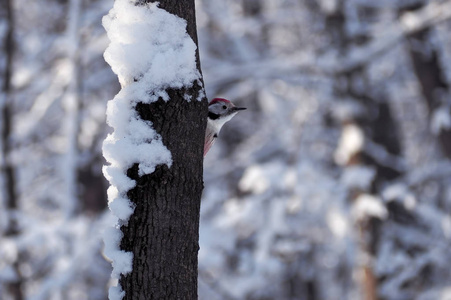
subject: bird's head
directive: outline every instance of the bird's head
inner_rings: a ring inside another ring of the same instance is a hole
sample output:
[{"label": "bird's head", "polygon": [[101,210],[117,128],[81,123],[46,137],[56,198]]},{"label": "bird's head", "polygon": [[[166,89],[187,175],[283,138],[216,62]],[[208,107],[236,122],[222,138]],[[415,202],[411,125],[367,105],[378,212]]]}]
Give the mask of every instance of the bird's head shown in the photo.
[{"label": "bird's head", "polygon": [[221,119],[230,120],[237,112],[241,110],[245,110],[247,108],[240,107],[236,107],[233,103],[228,100],[221,98],[214,98],[209,104],[209,119],[214,120]]}]

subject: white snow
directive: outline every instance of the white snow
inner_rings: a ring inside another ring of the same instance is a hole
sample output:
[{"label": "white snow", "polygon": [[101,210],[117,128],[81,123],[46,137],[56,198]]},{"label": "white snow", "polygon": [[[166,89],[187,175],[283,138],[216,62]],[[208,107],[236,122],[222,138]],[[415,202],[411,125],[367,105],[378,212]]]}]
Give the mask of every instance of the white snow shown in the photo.
[{"label": "white snow", "polygon": [[363,194],[358,196],[356,200],[355,204],[352,209],[352,213],[356,220],[366,219],[368,216],[377,217],[381,219],[385,219],[388,215],[388,212],[386,208],[383,204],[380,198],[372,195],[367,194]]},{"label": "white snow", "polygon": [[111,42],[104,55],[106,61],[111,65],[113,70],[118,76],[119,80],[123,86],[133,83],[135,79],[139,79],[140,87],[146,87],[142,92],[150,92],[161,91],[168,87],[179,88],[192,85],[192,83],[198,80],[200,75],[197,69],[195,56],[196,46],[194,42],[186,32],[186,21],[159,8],[154,2],[144,6],[136,6],[133,2],[125,0],[115,1],[114,7],[107,16],[103,17],[103,24]]},{"label": "white snow", "polygon": [[132,213],[133,213],[135,206],[129,199],[125,198],[115,198],[116,200],[108,203],[108,205],[112,213],[117,217],[122,220],[128,220]]},{"label": "white snow", "polygon": [[[154,102],[161,98],[168,102],[169,97],[165,90],[171,88],[191,87],[195,81],[200,85],[200,75],[196,63],[196,45],[186,31],[186,21],[159,8],[157,3],[136,6],[134,1],[124,0],[117,0],[107,16],[103,17],[103,25],[111,42],[105,52],[104,57],[118,77],[122,90],[107,104],[107,122],[114,130],[103,142],[103,154],[109,164],[103,168],[103,173],[111,185],[108,191],[109,208],[118,219],[118,224],[126,224],[133,212],[135,206],[127,197],[127,192],[137,184],[125,174],[134,164],[138,164],[140,176],[152,173],[158,165],[172,166],[171,152],[165,147],[163,139],[153,128],[153,124],[140,118],[135,109],[137,102],[149,103]],[[126,274],[132,270],[133,254],[119,249],[122,233],[119,228],[112,228],[105,233],[105,253],[112,261],[113,268],[112,277],[118,278],[122,274]],[[122,299],[124,292],[119,285],[110,289],[109,299]],[[186,96],[184,100],[191,101],[190,97]]]},{"label": "white snow", "polygon": [[404,31],[408,32],[412,32],[419,29],[424,28],[430,24],[436,22],[438,22],[449,19],[451,15],[451,4],[446,2],[442,3],[436,2],[434,1],[426,5],[423,8],[414,13],[410,12],[405,13],[401,16],[400,21],[402,27]]},{"label": "white snow", "polygon": [[334,155],[335,160],[339,165],[343,165],[347,163],[351,158],[354,155],[363,149],[364,143],[364,134],[361,128],[354,124],[350,123],[345,125],[344,126],[341,137],[340,138],[338,147]]},{"label": "white snow", "polygon": [[0,248],[0,257],[3,257],[0,261],[0,281],[8,282],[9,281],[13,281],[17,279],[17,274],[12,265],[13,262],[17,261],[18,255],[18,248],[15,242],[11,239],[3,239]]},{"label": "white snow", "polygon": [[319,3],[322,11],[327,14],[332,14],[337,10],[338,6],[338,1],[336,0],[320,0]]},{"label": "white snow", "polygon": [[433,112],[431,119],[431,132],[437,135],[439,134],[441,130],[447,130],[451,129],[451,110],[449,107],[445,106],[441,106]]},{"label": "white snow", "polygon": [[386,202],[395,201],[400,201],[406,209],[410,210],[414,210],[417,205],[417,200],[413,194],[408,188],[405,184],[397,183],[398,184],[393,184],[386,187],[382,192],[382,197]]},{"label": "white snow", "polygon": [[444,236],[449,239],[451,239],[451,217],[449,216],[444,216],[442,220],[441,221],[441,225],[443,232]]},{"label": "white snow", "polygon": [[252,192],[256,194],[260,194],[264,192],[268,189],[270,184],[266,178],[265,174],[263,172],[262,168],[256,165],[254,165],[246,169],[243,176],[239,182],[238,186],[242,191],[247,192]]},{"label": "white snow", "polygon": [[112,300],[121,300],[125,295],[125,291],[123,291],[121,286],[118,283],[118,285],[110,287],[109,292],[109,299]]},{"label": "white snow", "polygon": [[105,255],[111,259],[113,267],[112,278],[119,278],[120,274],[126,274],[132,271],[132,264],[133,254],[119,249],[120,242],[123,236],[121,229],[111,227],[105,230],[104,237],[105,247],[104,251]]},{"label": "white snow", "polygon": [[446,286],[448,287],[443,288],[442,292],[441,290],[440,300],[450,300],[451,298],[451,286]]},{"label": "white snow", "polygon": [[348,223],[345,216],[339,210],[335,209],[331,209],[327,214],[327,219],[326,217],[327,224],[334,235],[341,238],[344,238],[346,234],[349,232]]}]

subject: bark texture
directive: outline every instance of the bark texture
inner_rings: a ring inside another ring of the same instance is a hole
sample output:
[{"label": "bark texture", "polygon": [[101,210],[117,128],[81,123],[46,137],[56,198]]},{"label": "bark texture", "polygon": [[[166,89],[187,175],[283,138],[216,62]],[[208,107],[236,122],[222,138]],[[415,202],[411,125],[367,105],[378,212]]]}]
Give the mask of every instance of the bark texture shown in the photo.
[{"label": "bark texture", "polygon": [[[169,168],[165,165],[159,165],[152,174],[139,177],[137,165],[128,170],[128,176],[137,181],[137,186],[127,195],[136,204],[136,208],[127,225],[120,228],[124,234],[121,244],[122,250],[134,252],[133,271],[125,276],[121,276],[120,283],[126,294],[124,299],[197,299],[197,280],[200,201],[203,187],[203,147],[208,105],[205,98],[200,102],[195,100],[203,88],[194,82],[192,87],[179,90],[167,90],[171,100],[166,102],[161,99],[151,104],[139,103],[136,108],[141,118],[151,121],[155,130],[162,136],[163,142],[172,153],[173,165]],[[172,1],[160,1],[160,7],[188,21],[187,31],[197,44],[194,0],[186,1],[170,0]],[[193,95],[192,101],[188,102],[183,98],[185,94]]]}]

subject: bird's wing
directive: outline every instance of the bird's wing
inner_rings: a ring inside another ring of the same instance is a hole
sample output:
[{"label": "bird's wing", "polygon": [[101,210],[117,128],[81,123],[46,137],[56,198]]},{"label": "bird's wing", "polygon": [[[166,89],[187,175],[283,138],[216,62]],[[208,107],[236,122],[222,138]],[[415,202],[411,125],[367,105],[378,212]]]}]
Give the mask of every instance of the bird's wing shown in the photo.
[{"label": "bird's wing", "polygon": [[206,134],[204,146],[204,157],[205,157],[209,150],[211,148],[214,143],[216,139],[217,135],[212,132]]}]

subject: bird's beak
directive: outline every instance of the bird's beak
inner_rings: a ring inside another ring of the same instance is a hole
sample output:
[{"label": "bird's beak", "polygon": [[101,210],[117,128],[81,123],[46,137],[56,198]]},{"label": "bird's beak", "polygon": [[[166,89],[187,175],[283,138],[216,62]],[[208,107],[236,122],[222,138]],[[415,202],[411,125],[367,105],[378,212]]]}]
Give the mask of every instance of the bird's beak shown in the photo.
[{"label": "bird's beak", "polygon": [[247,110],[246,109],[248,108],[240,107],[233,107],[233,111]]}]

